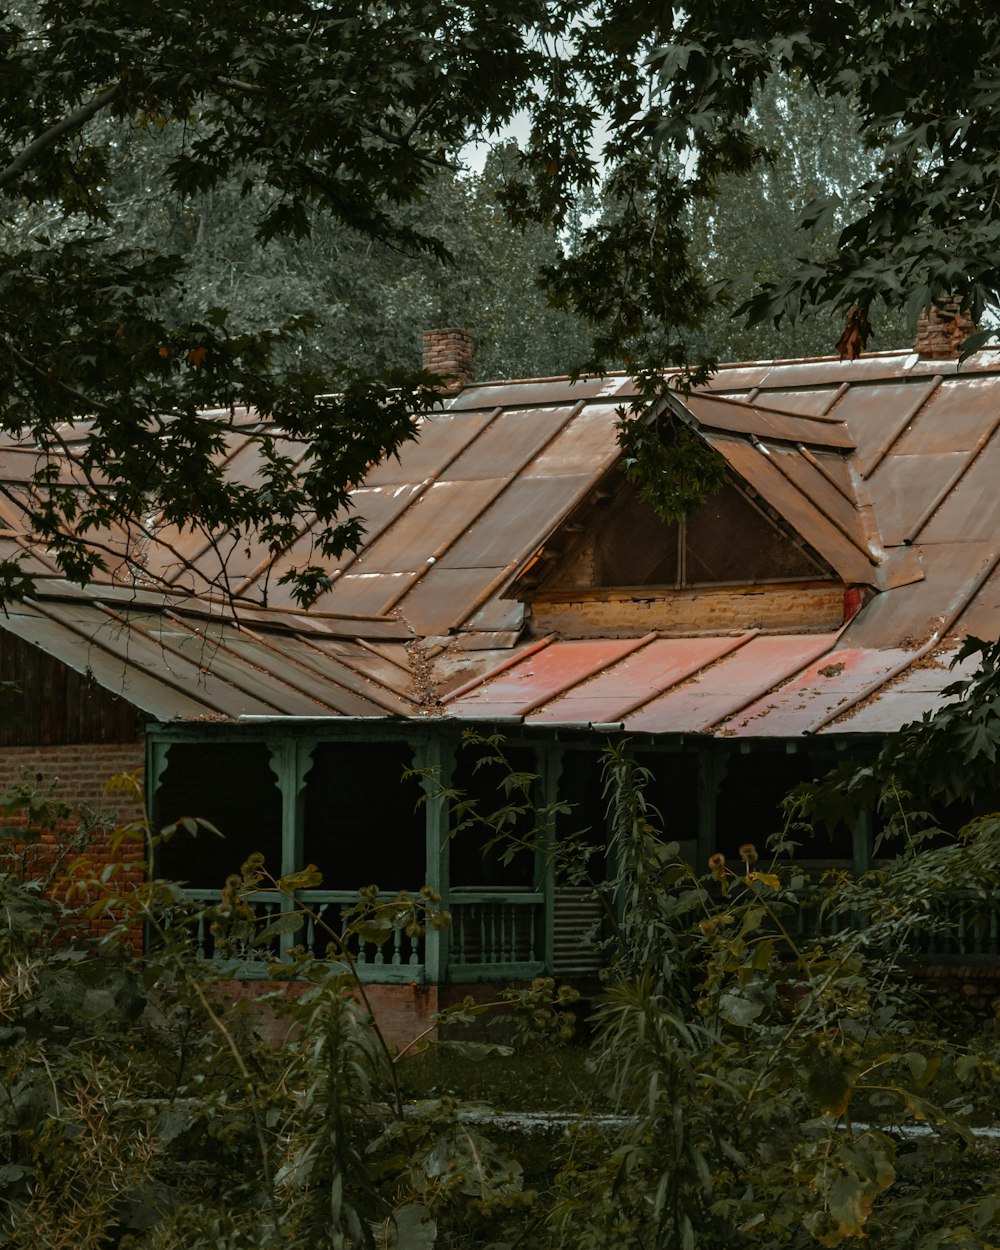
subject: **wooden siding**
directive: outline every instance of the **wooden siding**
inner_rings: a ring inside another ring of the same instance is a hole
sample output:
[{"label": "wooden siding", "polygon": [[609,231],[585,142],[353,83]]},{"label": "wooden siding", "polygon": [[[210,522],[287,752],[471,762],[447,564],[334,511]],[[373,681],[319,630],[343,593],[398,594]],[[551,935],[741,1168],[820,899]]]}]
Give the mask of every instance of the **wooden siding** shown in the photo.
[{"label": "wooden siding", "polygon": [[79,673],[16,636],[0,630],[0,681],[14,683],[18,690],[0,694],[0,746],[50,746],[93,743],[130,743],[140,741],[144,721],[135,707],[101,687],[90,677]]}]

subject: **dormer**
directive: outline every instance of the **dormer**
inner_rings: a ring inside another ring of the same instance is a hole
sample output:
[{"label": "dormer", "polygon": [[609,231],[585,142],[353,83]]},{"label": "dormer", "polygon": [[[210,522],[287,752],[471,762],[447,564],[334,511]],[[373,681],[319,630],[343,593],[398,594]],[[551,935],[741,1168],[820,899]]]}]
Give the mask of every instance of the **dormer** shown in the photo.
[{"label": "dormer", "polygon": [[672,522],[663,521],[618,468],[613,468],[586,501],[558,526],[520,571],[505,593],[530,605],[532,633],[571,637],[640,635],[651,631],[680,634],[756,629],[766,632],[819,632],[839,628],[857,609],[865,595],[884,586],[886,557],[868,497],[852,463],[854,444],[843,423],[713,396],[698,395],[668,400],[676,413],[726,460],[726,485],[688,517]]},{"label": "dormer", "polygon": [[673,523],[664,522],[620,472],[608,478],[598,500],[581,509],[552,538],[507,593],[531,605],[531,632],[542,635],[555,632],[567,637],[642,635],[651,630],[684,634],[753,628],[800,632],[837,628],[844,619],[845,584],[835,571],[754,492],[733,478],[692,516]]}]

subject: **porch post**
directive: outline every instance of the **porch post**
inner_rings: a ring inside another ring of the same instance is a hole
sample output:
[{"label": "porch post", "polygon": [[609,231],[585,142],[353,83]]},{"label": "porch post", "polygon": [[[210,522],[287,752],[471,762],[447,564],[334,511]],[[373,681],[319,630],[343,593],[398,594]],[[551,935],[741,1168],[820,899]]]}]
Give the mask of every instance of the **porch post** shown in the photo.
[{"label": "porch post", "polygon": [[859,876],[869,868],[873,849],[874,833],[874,825],[873,812],[868,809],[859,814],[852,828],[852,847],[853,869],[855,877]]},{"label": "porch post", "polygon": [[[280,876],[284,876],[303,868],[304,802],[305,779],[312,762],[312,755],[315,743],[298,737],[291,737],[268,742],[271,769],[282,799]],[[286,958],[288,950],[295,944],[296,934],[282,934],[278,942],[281,958]]]},{"label": "porch post", "polygon": [[727,763],[722,754],[712,747],[700,749],[697,759],[697,802],[698,808],[697,863],[694,865],[697,875],[707,872],[709,856],[717,850],[716,808],[719,789],[727,773]]},{"label": "porch post", "polygon": [[[414,744],[414,766],[420,773],[420,783],[425,795],[425,883],[441,895],[441,907],[448,908],[450,882],[449,867],[449,845],[450,811],[445,792],[452,784],[455,761],[455,744],[441,737],[427,737]],[[427,926],[424,937],[424,968],[426,981],[431,984],[441,984],[447,979],[450,938],[449,928],[435,929]]]},{"label": "porch post", "polygon": [[557,838],[556,817],[552,809],[559,800],[559,786],[563,769],[565,750],[564,746],[553,744],[542,744],[537,748],[540,754],[539,767],[543,806],[550,811],[536,858],[536,872],[544,898],[544,940],[542,950],[546,973],[552,976],[554,965],[554,940],[556,884],[556,844]]}]

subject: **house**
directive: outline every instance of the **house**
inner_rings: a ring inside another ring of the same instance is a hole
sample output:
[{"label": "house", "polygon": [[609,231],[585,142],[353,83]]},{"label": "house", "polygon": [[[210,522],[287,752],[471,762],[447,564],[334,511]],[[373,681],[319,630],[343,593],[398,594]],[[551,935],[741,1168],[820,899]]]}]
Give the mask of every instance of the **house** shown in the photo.
[{"label": "house", "polygon": [[[855,744],[893,731],[935,706],[960,638],[1000,632],[1000,353],[986,349],[959,365],[951,322],[930,318],[913,351],[723,366],[705,389],[660,400],[726,462],[726,486],[689,518],[667,525],[638,496],[621,469],[615,422],[635,393],[627,375],[466,384],[421,423],[420,438],[371,472],[352,497],[368,528],[362,549],[343,558],[315,607],[303,612],[278,582],[283,570],[309,554],[310,532],[278,556],[240,540],[228,553],[227,577],[237,614],[219,593],[218,544],[189,533],[118,534],[119,563],[84,587],[65,582],[27,534],[17,498],[34,460],[29,446],[4,447],[0,502],[3,546],[24,551],[38,580],[37,595],[0,616],[0,676],[22,682],[27,716],[4,736],[3,766],[60,775],[81,795],[104,773],[144,762],[153,822],[201,814],[228,836],[169,846],[162,867],[208,898],[250,849],[283,873],[313,862],[323,871],[323,888],[303,894],[320,914],[334,917],[359,886],[440,890],[455,920],[449,928],[356,952],[383,1010],[420,1014],[472,984],[536,975],[592,973],[597,957],[580,938],[591,918],[586,893],[558,882],[545,855],[507,865],[448,835],[452,821],[439,784],[489,797],[497,782],[458,746],[463,729],[502,734],[513,765],[537,774],[539,800],[567,799],[596,827],[603,821],[598,758],[602,743],[624,737],[653,775],[653,800],[694,861],[773,831],[776,803],[797,780],[814,776]],[[873,830],[865,821],[848,837],[809,850],[815,861],[867,863]],[[461,373],[470,347],[459,331],[428,336],[438,372]],[[232,476],[250,480],[254,445],[237,433],[227,455]]]}]

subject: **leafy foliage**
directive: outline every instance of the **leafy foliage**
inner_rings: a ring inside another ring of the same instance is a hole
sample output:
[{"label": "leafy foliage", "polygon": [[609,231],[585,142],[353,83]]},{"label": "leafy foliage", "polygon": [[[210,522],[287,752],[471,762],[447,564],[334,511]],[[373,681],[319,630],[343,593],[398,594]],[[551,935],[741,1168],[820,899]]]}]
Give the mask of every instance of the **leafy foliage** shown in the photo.
[{"label": "leafy foliage", "polygon": [[[592,329],[588,367],[622,363],[652,377],[675,367],[696,380],[725,345],[716,314],[733,273],[717,209],[749,173],[779,169],[785,136],[770,104],[812,91],[830,117],[858,119],[857,139],[840,141],[838,181],[815,179],[799,248],[785,219],[780,250],[803,257],[789,269],[755,265],[752,317],[778,322],[822,306],[874,322],[877,303],[914,313],[942,293],[958,292],[977,315],[996,294],[997,203],[991,179],[998,25],[991,6],[846,0],[813,12],[782,4],[719,6],[711,0],[651,12],[623,4],[359,5],[222,3],[202,12],[189,6],[44,0],[7,7],[0,24],[6,90],[0,112],[0,192],[8,224],[0,233],[0,429],[41,453],[27,514],[68,575],[84,579],[100,558],[103,528],[155,515],[211,533],[254,529],[281,551],[297,519],[314,510],[327,530],[318,556],[356,542],[359,528],[343,515],[343,494],[359,462],[392,453],[406,434],[396,407],[421,411],[434,401],[426,379],[392,350],[377,368],[337,335],[307,272],[331,271],[328,306],[365,311],[359,252],[423,257],[410,279],[394,276],[376,320],[406,326],[408,311],[482,307],[475,284],[439,277],[450,252],[458,276],[480,265],[492,229],[529,231],[495,314],[519,323],[516,352],[493,357],[503,372],[536,338],[516,298],[530,268],[542,267],[552,300]],[[467,193],[452,174],[464,145],[495,135],[521,112],[530,136],[459,229]],[[213,466],[245,403],[259,412],[263,490],[244,490]],[[279,425],[314,447],[316,473],[299,474],[274,445]],[[253,286],[234,277],[274,267],[284,294],[249,313]],[[303,602],[323,589],[321,561],[289,571]],[[0,589],[9,596],[26,590],[26,570],[10,559],[0,564]],[[736,233],[779,236],[771,210]],[[296,261],[257,245],[285,239],[303,245]],[[809,171],[795,171],[795,199],[809,198]],[[87,446],[66,437],[86,417]],[[544,333],[579,339],[555,318]],[[76,462],[74,482],[58,466],[68,451]],[[603,174],[603,208],[587,202]],[[342,409],[321,397],[350,394]]]}]

